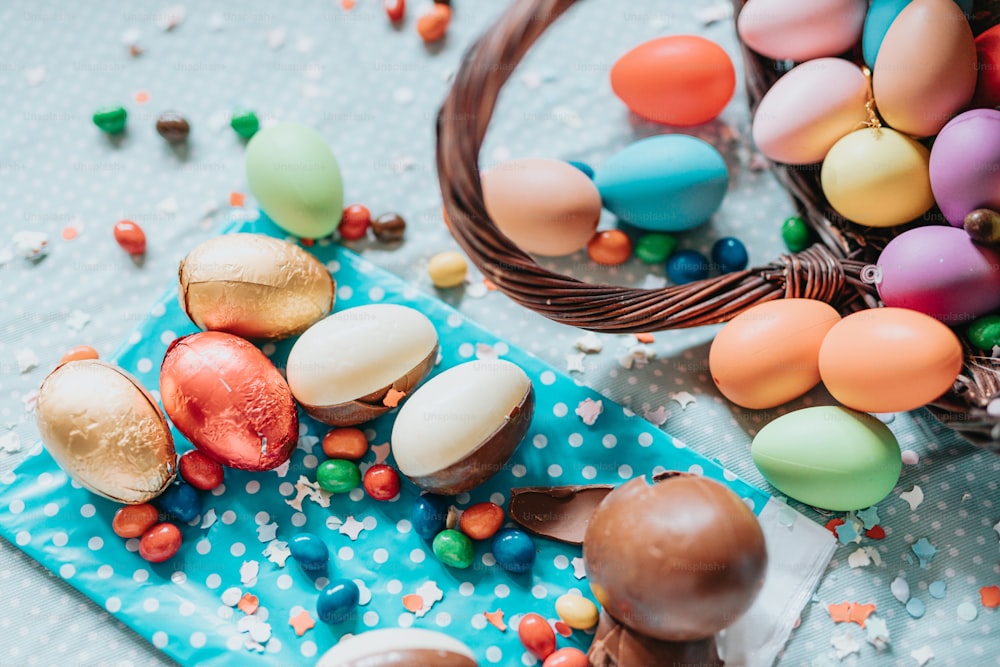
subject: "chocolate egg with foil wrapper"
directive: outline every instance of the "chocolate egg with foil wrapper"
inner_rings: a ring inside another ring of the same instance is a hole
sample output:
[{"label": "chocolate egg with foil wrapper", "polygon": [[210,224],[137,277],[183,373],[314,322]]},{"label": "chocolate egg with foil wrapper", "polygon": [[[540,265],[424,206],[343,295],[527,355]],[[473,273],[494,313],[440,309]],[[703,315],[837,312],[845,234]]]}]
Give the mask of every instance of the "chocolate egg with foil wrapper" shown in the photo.
[{"label": "chocolate egg with foil wrapper", "polygon": [[65,362],[50,373],[40,386],[35,413],[40,436],[50,455],[68,475],[88,490],[115,501],[130,504],[144,503],[158,496],[174,479],[177,469],[176,453],[168,425],[154,398],[133,376],[116,366],[94,359]]},{"label": "chocolate egg with foil wrapper", "polygon": [[280,339],[299,334],[329,313],[335,300],[335,284],[331,275],[318,260],[300,247],[280,239],[252,233],[237,233],[212,238],[198,245],[181,261],[179,271],[179,301],[189,318],[201,329],[226,332],[252,339]]},{"label": "chocolate egg with foil wrapper", "polygon": [[245,339],[223,332],[202,332],[176,339],[167,349],[160,371],[160,392],[165,411],[178,430],[200,450],[223,465],[250,471],[272,470],[288,460],[297,443],[298,421],[294,400],[287,384],[277,369],[259,349]]}]

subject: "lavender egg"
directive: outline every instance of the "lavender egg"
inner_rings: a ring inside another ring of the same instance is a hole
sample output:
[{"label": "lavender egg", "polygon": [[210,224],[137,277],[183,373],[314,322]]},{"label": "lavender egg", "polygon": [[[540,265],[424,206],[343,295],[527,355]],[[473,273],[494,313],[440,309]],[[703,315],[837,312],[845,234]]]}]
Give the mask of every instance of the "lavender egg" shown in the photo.
[{"label": "lavender egg", "polygon": [[906,308],[924,313],[951,326],[958,325],[1000,308],[1000,253],[991,246],[976,245],[963,229],[945,226],[928,226],[914,228],[904,232],[888,243],[880,255],[877,263],[881,274],[877,284],[878,294],[887,306]]},{"label": "lavender egg", "polygon": [[929,164],[931,185],[934,196],[942,212],[952,226],[962,227],[965,216],[971,211],[981,208],[1000,210],[1000,109],[973,109],[957,116],[945,125],[938,135],[932,147]]}]

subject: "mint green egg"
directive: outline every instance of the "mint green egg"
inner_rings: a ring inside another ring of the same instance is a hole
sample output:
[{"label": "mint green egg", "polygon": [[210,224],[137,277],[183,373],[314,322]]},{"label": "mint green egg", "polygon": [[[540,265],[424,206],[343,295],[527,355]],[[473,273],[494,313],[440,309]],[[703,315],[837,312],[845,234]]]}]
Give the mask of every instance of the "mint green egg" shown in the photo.
[{"label": "mint green egg", "polygon": [[849,511],[873,506],[888,496],[898,481],[902,466],[900,449],[896,438],[886,425],[871,415],[837,406],[820,406],[798,410],[779,417],[762,428],[753,440],[751,450],[753,461],[763,476],[779,491],[792,498],[817,508],[836,511]]},{"label": "mint green egg", "polygon": [[246,170],[250,190],[264,213],[283,229],[296,236],[306,238],[316,238],[328,236],[338,227],[343,209],[343,186],[339,165],[330,147],[318,132],[301,124],[283,123],[256,132],[246,147]]}]

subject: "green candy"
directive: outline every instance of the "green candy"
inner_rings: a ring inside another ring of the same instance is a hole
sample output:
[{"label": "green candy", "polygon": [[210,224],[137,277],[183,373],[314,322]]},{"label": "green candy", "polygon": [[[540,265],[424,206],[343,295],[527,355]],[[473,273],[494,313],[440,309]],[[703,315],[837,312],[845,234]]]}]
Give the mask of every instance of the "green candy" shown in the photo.
[{"label": "green candy", "polygon": [[245,139],[251,138],[259,129],[259,120],[254,111],[242,109],[235,112],[231,115],[230,125],[235,132],[241,137]]},{"label": "green candy", "polygon": [[432,544],[433,553],[438,560],[447,566],[459,569],[465,569],[471,566],[474,559],[474,547],[472,542],[465,534],[453,529],[446,529],[436,535]]},{"label": "green candy", "polygon": [[653,264],[658,264],[664,262],[673,252],[676,247],[677,243],[676,239],[671,235],[663,233],[649,233],[640,237],[635,246],[635,254],[642,262]]},{"label": "green candy", "polygon": [[1000,315],[988,315],[977,319],[969,326],[968,333],[968,337],[974,346],[982,350],[989,352],[996,346],[1000,345]]},{"label": "green candy", "polygon": [[340,459],[330,459],[321,463],[317,469],[317,482],[321,488],[331,493],[346,493],[358,487],[361,482],[361,474],[357,465],[351,461]]},{"label": "green candy", "polygon": [[92,119],[94,123],[99,129],[108,134],[117,134],[121,132],[125,129],[127,117],[127,112],[125,108],[121,106],[108,106],[100,108],[94,112]]},{"label": "green candy", "polygon": [[786,219],[783,223],[781,229],[781,236],[787,248],[790,252],[799,252],[805,249],[810,245],[811,235],[809,228],[803,219],[798,216],[793,216]]}]

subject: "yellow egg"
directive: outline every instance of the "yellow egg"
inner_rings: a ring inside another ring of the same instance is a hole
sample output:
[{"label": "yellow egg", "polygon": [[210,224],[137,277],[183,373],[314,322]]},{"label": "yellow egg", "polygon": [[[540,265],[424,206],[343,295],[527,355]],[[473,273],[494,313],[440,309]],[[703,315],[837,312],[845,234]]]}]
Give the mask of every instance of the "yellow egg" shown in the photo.
[{"label": "yellow egg", "polygon": [[876,227],[887,227],[906,223],[923,215],[934,205],[934,199],[929,178],[929,151],[919,143],[896,131],[885,127],[860,129],[843,137],[829,151],[822,165],[821,176],[822,189],[832,207],[847,219],[861,225]]}]

